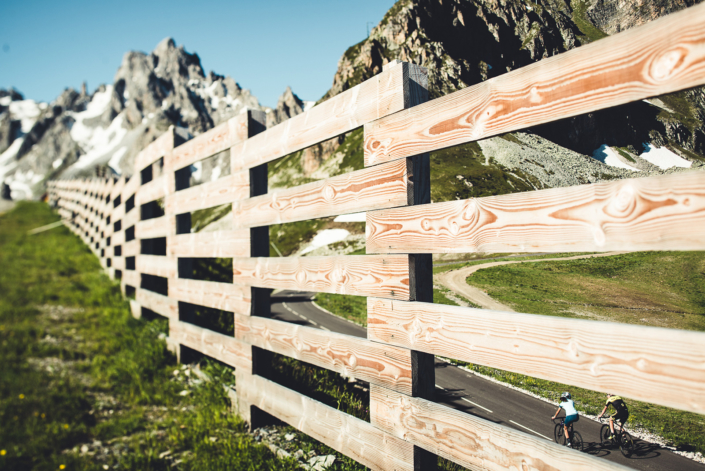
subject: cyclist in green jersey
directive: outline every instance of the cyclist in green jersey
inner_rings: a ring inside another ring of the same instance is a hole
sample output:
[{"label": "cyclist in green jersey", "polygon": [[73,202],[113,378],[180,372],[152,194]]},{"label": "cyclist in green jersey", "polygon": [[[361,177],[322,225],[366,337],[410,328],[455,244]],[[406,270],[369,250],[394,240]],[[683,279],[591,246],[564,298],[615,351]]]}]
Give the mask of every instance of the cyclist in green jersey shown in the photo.
[{"label": "cyclist in green jersey", "polygon": [[610,439],[614,439],[615,430],[614,427],[614,421],[617,420],[620,422],[620,430],[623,430],[625,424],[629,416],[629,411],[627,405],[621,397],[607,393],[607,400],[602,412],[599,414],[598,419],[602,417],[611,405],[615,411],[610,417],[609,422],[611,433]]}]

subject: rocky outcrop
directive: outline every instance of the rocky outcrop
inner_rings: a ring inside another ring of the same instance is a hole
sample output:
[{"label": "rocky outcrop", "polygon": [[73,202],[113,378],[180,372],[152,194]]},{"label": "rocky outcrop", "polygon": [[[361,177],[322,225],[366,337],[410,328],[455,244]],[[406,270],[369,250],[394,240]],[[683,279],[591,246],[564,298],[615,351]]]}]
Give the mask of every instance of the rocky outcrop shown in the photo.
[{"label": "rocky outcrop", "polygon": [[60,175],[70,177],[91,175],[98,169],[110,168],[115,173],[131,175],[137,153],[173,125],[181,139],[186,140],[224,122],[248,108],[267,111],[267,125],[275,125],[302,112],[306,105],[288,87],[273,110],[261,106],[256,98],[233,79],[211,72],[206,75],[197,54],[188,52],[167,37],[150,53],[128,52],[124,57],[111,85],[102,85],[91,95],[86,94],[85,83],[80,93],[68,88],[50,105],[44,104],[40,114],[33,117],[29,124],[10,113],[10,102],[22,101],[22,96],[14,90],[0,90],[0,153],[4,157],[0,163],[0,181],[4,181],[15,198],[31,198],[42,194],[43,181]]}]

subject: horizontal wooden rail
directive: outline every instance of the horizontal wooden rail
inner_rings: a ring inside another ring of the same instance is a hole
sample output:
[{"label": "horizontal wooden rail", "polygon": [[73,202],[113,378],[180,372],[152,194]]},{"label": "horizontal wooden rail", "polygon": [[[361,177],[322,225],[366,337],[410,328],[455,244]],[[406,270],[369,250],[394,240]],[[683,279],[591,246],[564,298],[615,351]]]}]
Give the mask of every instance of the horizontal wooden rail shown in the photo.
[{"label": "horizontal wooden rail", "polygon": [[140,255],[136,257],[136,270],[141,273],[167,278],[175,278],[177,274],[177,264],[175,259],[169,257],[152,255]]},{"label": "horizontal wooden rail", "polygon": [[137,222],[135,226],[136,236],[140,239],[148,239],[167,236],[172,232],[169,218],[165,215],[160,217],[154,218]]},{"label": "horizontal wooden rail", "polygon": [[320,442],[374,470],[386,471],[390,470],[403,471],[412,471],[413,446],[403,440],[378,429],[366,422],[351,416],[261,377],[255,375],[237,374],[237,390],[238,400],[249,403],[287,423]]},{"label": "horizontal wooden rail", "polygon": [[251,288],[235,284],[224,283],[196,280],[175,278],[170,280],[168,288],[169,297],[173,298],[177,300],[207,307],[233,312],[239,314],[249,315],[251,310]]},{"label": "horizontal wooden rail", "polygon": [[643,25],[546,59],[365,125],[365,165],[369,166],[396,159],[420,154],[622,104],[705,84],[705,3]]},{"label": "horizontal wooden rail", "polygon": [[240,114],[175,148],[170,163],[171,168],[178,170],[208,157],[226,150],[232,146],[248,138],[248,130],[257,125],[264,126],[265,120],[265,112],[248,109],[245,113]]},{"label": "horizontal wooden rail", "polygon": [[393,67],[366,81],[329,99],[306,112],[291,118],[231,148],[233,170],[252,168],[345,133],[361,126],[371,121],[404,109],[408,102],[408,96],[405,102],[405,86],[409,87],[408,80],[409,74],[420,67],[406,63],[397,67]]},{"label": "horizontal wooden rail", "polygon": [[306,220],[388,207],[407,206],[409,198],[408,191],[409,184],[407,176],[412,174],[410,159],[378,166],[372,169],[364,169],[324,180],[292,188],[272,191],[264,195],[239,201],[234,206],[235,222],[242,227],[253,227]]},{"label": "horizontal wooden rail", "polygon": [[235,283],[257,287],[299,290],[409,300],[410,295],[409,284],[409,257],[404,255],[390,256],[364,256],[302,257],[268,258],[246,258],[233,260]]},{"label": "horizontal wooden rail", "polygon": [[135,159],[134,168],[138,170],[138,172],[167,154],[174,148],[174,127],[170,126],[169,130],[164,133],[139,153]]},{"label": "horizontal wooden rail", "polygon": [[704,414],[705,408],[705,333],[605,322],[419,303],[414,303],[368,298],[368,339],[459,360],[595,390],[619,394],[630,398]]},{"label": "horizontal wooden rail", "polygon": [[235,315],[235,335],[239,340],[258,347],[337,372],[346,377],[358,379],[399,391],[405,394],[412,394],[411,374],[412,366],[412,356],[410,350],[391,346],[351,336],[266,318]]},{"label": "horizontal wooden rail", "polygon": [[705,172],[693,171],[674,175],[614,181],[573,187],[553,189],[377,211],[367,213],[367,253],[559,252],[578,252],[628,250],[705,250]]},{"label": "horizontal wooden rail", "polygon": [[179,343],[200,352],[235,368],[239,371],[243,370],[247,371],[251,371],[252,367],[252,347],[234,338],[221,334],[183,322],[171,320],[169,324],[170,337]]},{"label": "horizontal wooden rail", "polygon": [[168,254],[172,256],[185,257],[248,257],[250,254],[250,232],[247,228],[229,231],[202,232],[187,234],[181,234],[168,237],[167,242],[167,246]]},{"label": "horizontal wooden rail", "polygon": [[424,399],[411,397],[374,385],[370,385],[371,421],[377,428],[473,470],[581,470],[625,470],[629,468],[557,444],[536,436],[527,434]]},{"label": "horizontal wooden rail", "polygon": [[[136,289],[136,300],[141,306],[141,307],[149,309],[156,313],[173,320],[178,320],[178,305],[177,301],[169,297],[144,289]],[[170,326],[172,323],[170,320]]]},{"label": "horizontal wooden rail", "polygon": [[135,203],[137,206],[166,197],[168,190],[167,175],[162,175],[145,184],[140,187],[135,196]]},{"label": "horizontal wooden rail", "polygon": [[249,197],[249,183],[248,172],[236,172],[236,173],[223,177],[217,180],[182,190],[168,196],[166,203],[166,209],[167,213],[180,214],[230,203],[245,198]]}]

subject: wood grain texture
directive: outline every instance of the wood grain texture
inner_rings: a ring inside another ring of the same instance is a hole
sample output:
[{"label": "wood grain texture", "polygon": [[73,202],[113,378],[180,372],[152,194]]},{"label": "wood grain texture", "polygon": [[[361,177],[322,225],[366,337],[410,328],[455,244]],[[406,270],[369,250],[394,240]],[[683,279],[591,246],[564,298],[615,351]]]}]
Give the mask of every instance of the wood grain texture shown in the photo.
[{"label": "wood grain texture", "polygon": [[171,320],[169,323],[169,336],[180,344],[196,350],[206,355],[233,367],[237,370],[251,371],[252,365],[252,347],[249,345],[231,337],[202,328],[183,322]]},{"label": "wood grain texture", "polygon": [[206,183],[170,194],[166,199],[166,211],[170,214],[181,214],[207,208],[229,203],[240,199],[249,197],[249,180],[247,172],[237,172],[219,179],[215,181]]},{"label": "wood grain texture", "polygon": [[407,256],[362,256],[304,257],[266,258],[233,258],[234,274],[234,283],[264,288],[285,289],[343,294],[409,300],[409,260]]},{"label": "wood grain texture", "polygon": [[121,283],[123,287],[127,285],[131,286],[135,288],[139,288],[141,284],[141,278],[140,273],[130,270],[126,270],[122,272],[122,276]]},{"label": "wood grain texture", "polygon": [[239,201],[234,204],[235,222],[243,227],[254,227],[306,220],[388,207],[405,206],[408,200],[407,160],[401,160],[372,168],[360,170],[324,180],[286,189],[273,190],[264,195]]},{"label": "wood grain texture", "polygon": [[139,239],[147,239],[167,236],[174,232],[173,225],[170,224],[168,216],[163,216],[137,222],[135,226],[135,236]]},{"label": "wood grain texture", "polygon": [[247,139],[248,133],[248,124],[250,117],[249,111],[234,117],[175,148],[170,158],[169,166],[174,170],[180,169],[225,150],[244,139]]},{"label": "wood grain texture", "polygon": [[333,97],[309,110],[242,142],[231,149],[233,171],[255,167],[352,130],[370,121],[404,109],[404,66],[389,69],[362,83]]},{"label": "wood grain texture", "polygon": [[111,246],[116,246],[123,245],[125,240],[125,238],[124,231],[120,230],[121,231],[115,232],[113,233],[111,237]]},{"label": "wood grain texture", "polygon": [[592,390],[610,392],[643,401],[705,414],[705,333],[586,320],[564,318],[421,303],[414,303],[368,298],[368,338],[382,342],[468,362],[577,386]]},{"label": "wood grain texture", "polygon": [[175,278],[169,280],[169,297],[176,300],[221,310],[233,312],[238,314],[249,315],[251,304],[251,290],[249,287],[232,284],[186,279]]},{"label": "wood grain texture", "polygon": [[137,224],[140,220],[140,210],[139,206],[136,206],[124,215],[122,224],[123,230]]},{"label": "wood grain texture", "polygon": [[256,375],[237,374],[237,390],[238,400],[253,405],[283,421],[315,439],[338,451],[373,470],[388,471],[413,471],[411,464],[413,456],[412,446],[404,441],[378,429],[366,422],[344,413]]},{"label": "wood grain texture", "polygon": [[167,278],[175,278],[177,275],[177,260],[171,257],[152,255],[138,255],[136,258],[136,270],[141,273]]},{"label": "wood grain texture", "polygon": [[408,394],[412,393],[411,376],[411,354],[409,350],[390,346],[360,338],[266,318],[235,315],[235,337],[242,341],[264,349],[340,373],[345,377],[353,378],[380,385]]},{"label": "wood grain texture", "polygon": [[139,254],[140,250],[140,245],[139,240],[136,239],[131,241],[123,243],[122,252],[123,256],[135,256]]},{"label": "wood grain texture", "polygon": [[178,304],[175,300],[157,293],[144,289],[136,289],[136,301],[143,307],[151,310],[156,313],[171,319],[170,324],[174,320],[178,320]]},{"label": "wood grain texture", "polygon": [[134,169],[136,174],[143,169],[155,162],[155,161],[171,152],[174,147],[174,128],[172,124],[168,130],[138,153],[135,159]]},{"label": "wood grain texture", "polygon": [[246,229],[240,229],[231,231],[203,232],[188,234],[182,234],[168,237],[167,244],[167,253],[172,256],[185,257],[246,257],[250,255],[250,231]]},{"label": "wood grain texture", "polygon": [[122,203],[124,204],[127,199],[134,195],[137,191],[141,185],[139,173],[129,178],[126,182],[123,188],[122,193]]},{"label": "wood grain texture", "polygon": [[378,211],[367,213],[367,253],[566,252],[664,250],[705,250],[705,172],[693,171],[675,175],[616,181],[587,185]]},{"label": "wood grain texture", "polygon": [[136,206],[157,200],[167,195],[168,190],[167,179],[167,175],[162,175],[141,186],[137,191],[135,195],[135,202]]},{"label": "wood grain texture", "polygon": [[370,385],[371,423],[377,428],[461,465],[471,470],[520,470],[524,471],[597,470],[627,470],[628,468],[591,455],[574,450],[539,437],[515,430],[421,398],[414,398],[374,385]]},{"label": "wood grain texture", "polygon": [[705,84],[705,5],[697,5],[621,33],[546,59],[366,125],[364,150],[366,166],[432,151],[532,126]]}]

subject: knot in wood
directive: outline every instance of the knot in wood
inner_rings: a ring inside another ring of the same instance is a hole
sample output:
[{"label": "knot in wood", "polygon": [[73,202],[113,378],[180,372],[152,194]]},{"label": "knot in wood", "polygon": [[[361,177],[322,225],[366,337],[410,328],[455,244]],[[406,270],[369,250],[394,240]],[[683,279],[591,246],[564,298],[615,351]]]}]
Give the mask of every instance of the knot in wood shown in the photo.
[{"label": "knot in wood", "polygon": [[664,52],[653,60],[650,67],[649,76],[655,81],[660,82],[669,80],[678,73],[680,68],[685,63],[689,50],[685,47],[681,46],[677,46],[674,48]]}]

